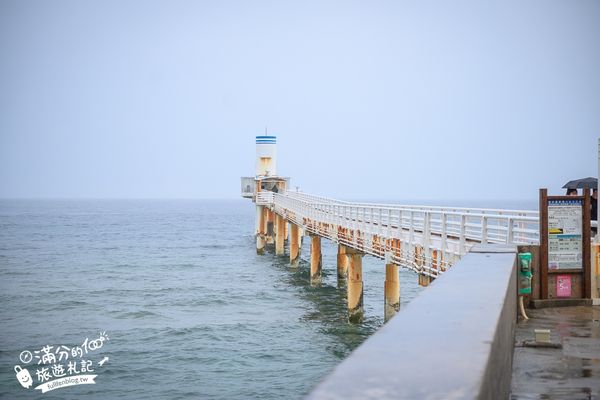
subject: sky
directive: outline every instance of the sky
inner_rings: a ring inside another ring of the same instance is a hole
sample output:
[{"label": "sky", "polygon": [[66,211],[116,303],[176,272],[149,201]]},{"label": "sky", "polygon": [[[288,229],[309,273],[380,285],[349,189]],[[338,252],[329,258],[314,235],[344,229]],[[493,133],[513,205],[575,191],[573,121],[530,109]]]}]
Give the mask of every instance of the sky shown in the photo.
[{"label": "sky", "polygon": [[598,0],[436,1],[61,1],[0,0],[0,198],[240,198],[240,177],[254,175],[255,137],[267,131],[278,139],[278,173],[292,178],[292,185],[311,193],[346,199],[427,199],[442,202],[449,199],[535,199],[541,186],[560,195],[566,180],[598,175],[598,140],[600,133],[600,4]]}]

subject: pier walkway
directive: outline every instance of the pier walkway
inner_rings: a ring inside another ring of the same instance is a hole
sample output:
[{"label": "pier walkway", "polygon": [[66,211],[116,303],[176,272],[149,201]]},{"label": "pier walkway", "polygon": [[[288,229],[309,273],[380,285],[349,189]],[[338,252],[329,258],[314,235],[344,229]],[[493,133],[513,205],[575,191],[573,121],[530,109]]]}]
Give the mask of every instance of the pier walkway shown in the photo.
[{"label": "pier walkway", "polygon": [[442,207],[407,205],[360,203],[348,202],[297,192],[286,191],[279,193],[265,191],[257,193],[256,204],[267,208],[288,222],[298,225],[308,234],[323,237],[351,249],[383,259],[398,266],[412,270],[418,274],[436,278],[467,253],[476,244],[537,244],[539,240],[538,211]]}]

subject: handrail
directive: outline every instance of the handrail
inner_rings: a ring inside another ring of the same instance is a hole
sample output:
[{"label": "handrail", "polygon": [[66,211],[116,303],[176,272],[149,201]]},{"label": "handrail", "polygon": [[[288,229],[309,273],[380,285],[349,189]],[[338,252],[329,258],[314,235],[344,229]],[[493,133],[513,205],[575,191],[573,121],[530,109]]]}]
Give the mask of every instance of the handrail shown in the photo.
[{"label": "handrail", "polygon": [[267,206],[290,221],[303,227],[307,232],[329,238],[335,242],[351,247],[426,275],[437,276],[465,254],[477,243],[533,244],[539,242],[538,215],[537,211],[429,206],[409,206],[345,202],[324,197],[289,191],[278,193],[262,191],[256,194],[257,205]]},{"label": "handrail", "polygon": [[427,210],[444,210],[469,213],[478,211],[482,214],[500,214],[513,215],[530,216],[535,218],[539,218],[539,212],[535,210],[524,210],[502,209],[480,208],[437,206],[409,205],[390,203],[388,204],[382,203],[351,202],[327,198],[320,196],[310,195],[302,192],[286,191],[285,194],[290,197],[301,199],[319,199],[326,200],[320,203],[325,204],[339,204],[357,206],[362,206],[371,208],[383,208],[387,209],[391,208],[395,209],[399,208],[404,209]]},{"label": "handrail", "polygon": [[269,205],[273,203],[274,201],[274,193],[269,191],[261,191],[256,194],[256,204],[261,205]]}]

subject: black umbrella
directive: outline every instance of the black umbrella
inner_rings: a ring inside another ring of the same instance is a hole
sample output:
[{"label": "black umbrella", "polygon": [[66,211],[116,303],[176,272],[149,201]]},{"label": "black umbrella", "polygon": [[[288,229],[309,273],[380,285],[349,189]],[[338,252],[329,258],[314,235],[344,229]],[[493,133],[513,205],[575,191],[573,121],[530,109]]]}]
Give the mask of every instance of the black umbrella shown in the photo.
[{"label": "black umbrella", "polygon": [[571,189],[586,188],[597,189],[598,185],[598,178],[588,177],[584,178],[570,181],[566,183],[563,187],[564,188]]}]

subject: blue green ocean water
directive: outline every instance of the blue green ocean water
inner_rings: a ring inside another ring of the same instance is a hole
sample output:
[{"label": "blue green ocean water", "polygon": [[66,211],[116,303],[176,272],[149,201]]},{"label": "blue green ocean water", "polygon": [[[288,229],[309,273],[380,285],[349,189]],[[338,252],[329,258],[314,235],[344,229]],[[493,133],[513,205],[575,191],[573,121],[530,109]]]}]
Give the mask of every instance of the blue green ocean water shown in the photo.
[{"label": "blue green ocean water", "polygon": [[[303,251],[303,260],[297,268],[290,267],[287,257],[274,256],[273,250],[257,256],[253,237],[255,209],[249,201],[163,200],[1,200],[0,207],[0,397],[10,399],[137,399],[141,398],[174,399],[200,398],[207,399],[300,399],[356,347],[383,324],[383,261],[364,257],[365,322],[355,325],[346,323],[345,289],[338,286],[336,271],[336,247],[323,241],[323,283],[311,287],[307,268],[308,240]],[[91,361],[96,384],[63,387],[44,393],[33,388],[47,381],[40,369],[48,367],[47,373],[59,372],[40,362],[47,345],[66,374],[68,362],[75,362],[75,371],[81,372],[81,361]],[[401,271],[401,293],[403,306],[420,291],[415,274]],[[102,331],[110,338],[100,348],[76,357],[59,353],[64,346],[71,350],[99,337]],[[30,371],[34,386],[25,389],[18,383],[14,369],[17,365]],[[34,359],[25,364],[21,359],[22,352],[30,352]],[[98,362],[109,357],[101,367]]]}]

